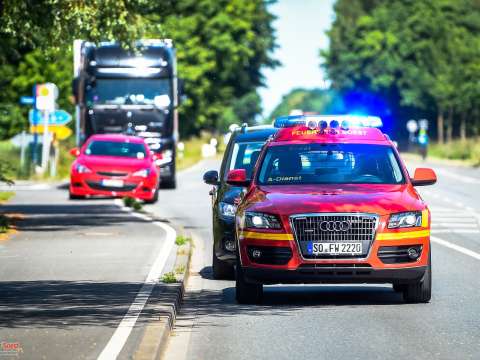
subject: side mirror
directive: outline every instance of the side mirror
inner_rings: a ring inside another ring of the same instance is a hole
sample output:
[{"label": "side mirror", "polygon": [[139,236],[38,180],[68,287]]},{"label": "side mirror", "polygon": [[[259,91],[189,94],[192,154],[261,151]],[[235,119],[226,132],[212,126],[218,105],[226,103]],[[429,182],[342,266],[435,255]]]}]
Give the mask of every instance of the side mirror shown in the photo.
[{"label": "side mirror", "polygon": [[210,170],[205,173],[203,177],[203,181],[207,184],[212,185],[219,185],[218,174],[219,173],[215,170]]},{"label": "side mirror", "polygon": [[227,182],[229,185],[241,187],[248,187],[252,181],[248,179],[247,178],[245,169],[236,169],[228,172],[227,177]]},{"label": "side mirror", "polygon": [[72,156],[77,157],[80,155],[80,151],[79,149],[75,147],[76,148],[72,148],[69,152]]},{"label": "side mirror", "polygon": [[411,179],[412,185],[417,186],[431,185],[436,183],[437,179],[435,172],[432,169],[428,168],[417,168],[415,170],[413,179]]}]

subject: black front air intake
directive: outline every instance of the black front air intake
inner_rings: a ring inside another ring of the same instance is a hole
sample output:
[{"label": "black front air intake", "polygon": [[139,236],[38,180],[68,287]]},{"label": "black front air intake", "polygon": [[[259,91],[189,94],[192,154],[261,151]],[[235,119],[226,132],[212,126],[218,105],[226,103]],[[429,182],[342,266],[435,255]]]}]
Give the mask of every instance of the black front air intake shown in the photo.
[{"label": "black front air intake", "polygon": [[379,248],[378,255],[379,259],[385,264],[409,263],[417,261],[420,257],[422,252],[422,245],[406,245],[404,246],[383,246]]},{"label": "black front air intake", "polygon": [[288,247],[281,247],[259,246],[248,246],[247,250],[250,261],[256,263],[260,264],[277,265],[283,265],[287,264],[292,257],[292,250]]}]

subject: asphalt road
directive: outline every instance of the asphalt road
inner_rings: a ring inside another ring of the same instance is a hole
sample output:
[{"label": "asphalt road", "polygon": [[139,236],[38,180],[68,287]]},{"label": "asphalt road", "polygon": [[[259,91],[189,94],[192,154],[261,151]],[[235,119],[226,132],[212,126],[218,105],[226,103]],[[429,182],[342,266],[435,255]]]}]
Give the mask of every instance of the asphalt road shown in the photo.
[{"label": "asphalt road", "polygon": [[439,180],[436,185],[418,189],[431,207],[433,221],[432,230],[433,252],[433,298],[429,304],[406,304],[388,285],[374,285],[266,286],[264,303],[260,305],[237,305],[234,299],[234,281],[214,281],[211,276],[211,213],[208,193],[209,187],[201,182],[203,171],[218,168],[218,161],[206,161],[183,174],[178,190],[162,192],[159,204],[149,209],[181,223],[195,233],[195,253],[192,266],[193,273],[190,279],[185,301],[165,355],[166,359],[364,359],[480,359],[480,279],[478,275],[480,264],[480,170],[427,163],[417,164],[411,162],[410,166],[430,166],[437,170]]},{"label": "asphalt road", "polygon": [[152,310],[159,297],[155,292],[125,342],[118,338],[111,340],[121,322],[124,335],[127,328],[122,321],[141,290],[145,292],[144,282],[161,252],[167,249],[165,231],[155,224],[122,211],[112,200],[68,201],[66,189],[45,186],[27,187],[17,192],[16,197],[8,205],[2,206],[0,210],[20,214],[24,219],[18,222],[20,232],[0,242],[0,343],[16,343],[22,350],[17,354],[0,351],[0,359],[16,355],[25,359],[96,359],[108,344],[121,350],[118,357],[124,359],[132,357],[143,334],[143,325],[156,314]]}]

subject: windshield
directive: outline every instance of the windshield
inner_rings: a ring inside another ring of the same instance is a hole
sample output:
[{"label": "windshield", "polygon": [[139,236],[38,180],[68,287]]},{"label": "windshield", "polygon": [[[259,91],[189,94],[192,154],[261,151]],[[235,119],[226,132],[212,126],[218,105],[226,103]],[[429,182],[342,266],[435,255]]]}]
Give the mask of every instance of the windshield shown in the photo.
[{"label": "windshield", "polygon": [[170,95],[170,79],[142,79],[136,78],[134,79],[97,79],[95,83],[87,86],[87,101],[92,104],[107,104],[122,105],[126,104],[143,105],[155,105],[159,107],[167,107],[171,104]]},{"label": "windshield", "polygon": [[247,178],[251,178],[254,167],[259,155],[264,142],[246,142],[242,143],[236,143],[233,150],[228,170],[239,169],[245,169],[247,174]]},{"label": "windshield", "polygon": [[302,184],[398,184],[404,182],[404,177],[394,152],[390,146],[360,144],[308,144],[304,145],[290,145],[269,147],[262,164],[258,179],[258,184],[269,185]]},{"label": "windshield", "polygon": [[146,150],[143,144],[139,143],[118,142],[110,141],[92,141],[88,146],[85,152],[86,155],[103,156],[122,157],[142,159],[146,157]]}]

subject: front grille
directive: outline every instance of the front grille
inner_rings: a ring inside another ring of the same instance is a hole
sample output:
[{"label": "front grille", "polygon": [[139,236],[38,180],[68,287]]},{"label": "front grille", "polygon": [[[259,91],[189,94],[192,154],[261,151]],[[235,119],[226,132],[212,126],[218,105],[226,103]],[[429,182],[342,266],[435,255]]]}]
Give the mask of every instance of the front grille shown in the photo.
[{"label": "front grille", "polygon": [[106,186],[103,185],[99,182],[88,181],[87,183],[90,188],[97,190],[107,191],[126,192],[131,191],[136,188],[137,184],[126,184],[122,187],[118,187]]},{"label": "front grille", "polygon": [[[328,258],[361,258],[366,257],[374,239],[378,216],[371,214],[334,214],[319,214],[295,215],[291,217],[291,223],[293,232],[303,257],[307,259]],[[339,242],[343,241],[348,242],[362,242],[362,253],[358,255],[332,255],[326,254],[316,255],[309,253],[308,248],[311,243],[320,242],[324,243]]]},{"label": "front grille", "polygon": [[98,171],[97,174],[102,176],[115,177],[123,177],[128,175],[128,173],[124,172],[114,172]]}]

